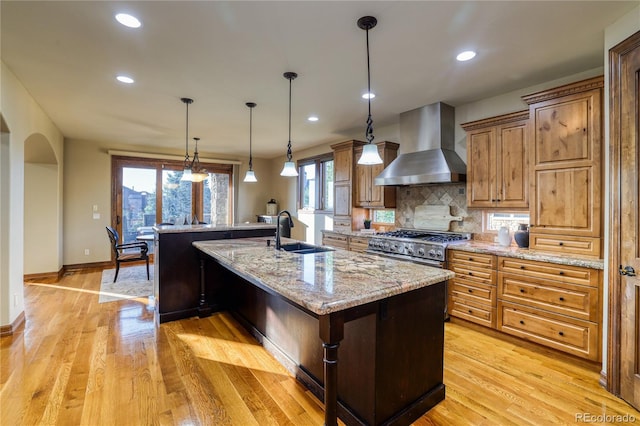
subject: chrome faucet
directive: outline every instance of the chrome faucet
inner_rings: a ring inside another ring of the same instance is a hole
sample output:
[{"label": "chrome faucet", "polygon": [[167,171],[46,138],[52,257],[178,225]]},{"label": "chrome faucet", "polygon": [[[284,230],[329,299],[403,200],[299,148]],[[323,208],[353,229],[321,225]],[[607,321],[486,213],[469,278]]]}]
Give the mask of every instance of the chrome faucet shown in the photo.
[{"label": "chrome faucet", "polygon": [[291,228],[295,227],[290,213],[286,210],[283,210],[278,213],[277,218],[277,223],[275,241],[275,249],[280,251],[281,247],[280,225],[280,216],[284,213],[288,216],[289,226]]}]

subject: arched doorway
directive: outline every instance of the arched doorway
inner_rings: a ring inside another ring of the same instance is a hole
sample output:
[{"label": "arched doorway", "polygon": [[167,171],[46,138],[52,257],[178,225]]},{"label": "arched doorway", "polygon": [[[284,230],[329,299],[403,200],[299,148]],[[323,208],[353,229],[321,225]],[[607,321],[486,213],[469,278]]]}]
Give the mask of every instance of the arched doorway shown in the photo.
[{"label": "arched doorway", "polygon": [[61,236],[59,172],[59,163],[49,141],[41,134],[33,134],[25,140],[24,150],[24,276],[46,276],[58,274],[61,268]]}]

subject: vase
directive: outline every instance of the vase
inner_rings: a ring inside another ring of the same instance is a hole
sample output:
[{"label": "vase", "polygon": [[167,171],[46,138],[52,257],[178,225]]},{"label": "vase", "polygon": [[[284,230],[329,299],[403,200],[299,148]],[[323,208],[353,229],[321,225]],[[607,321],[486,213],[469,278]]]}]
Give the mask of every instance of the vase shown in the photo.
[{"label": "vase", "polygon": [[366,229],[370,229],[371,226],[371,222],[369,222],[365,221],[364,224],[364,228]]},{"label": "vase", "polygon": [[509,231],[509,229],[505,226],[504,226],[499,229],[498,236],[498,242],[501,246],[506,247],[510,246],[511,241],[511,237]]},{"label": "vase", "polygon": [[523,248],[529,248],[529,228],[527,224],[519,224],[518,230],[514,234],[514,238],[518,247]]}]

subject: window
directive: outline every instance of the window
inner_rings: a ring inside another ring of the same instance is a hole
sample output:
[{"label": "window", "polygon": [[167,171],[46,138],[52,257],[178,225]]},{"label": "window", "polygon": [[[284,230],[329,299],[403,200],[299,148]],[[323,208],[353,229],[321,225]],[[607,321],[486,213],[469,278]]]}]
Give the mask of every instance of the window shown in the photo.
[{"label": "window", "polygon": [[321,156],[306,159],[298,161],[298,185],[299,187],[298,208],[307,211],[326,211],[333,210],[334,204],[334,193],[333,189],[334,175],[334,165],[332,153]]},{"label": "window", "polygon": [[373,223],[386,224],[395,224],[395,210],[373,210],[373,215],[372,219]]},{"label": "window", "polygon": [[516,212],[485,212],[485,231],[492,232],[496,232],[503,226],[507,226],[512,233],[518,230],[518,225],[522,223],[529,224],[530,217],[528,213]]},{"label": "window", "polygon": [[202,182],[193,183],[189,181],[182,181],[183,161],[177,161],[134,158],[114,156],[112,160],[113,202],[112,222],[122,237],[122,242],[133,242],[138,235],[152,233],[152,226],[159,223],[191,223],[195,215],[199,222],[213,224],[230,224],[232,216],[231,212],[232,200],[232,166],[223,164],[201,164],[209,173],[209,177]]}]

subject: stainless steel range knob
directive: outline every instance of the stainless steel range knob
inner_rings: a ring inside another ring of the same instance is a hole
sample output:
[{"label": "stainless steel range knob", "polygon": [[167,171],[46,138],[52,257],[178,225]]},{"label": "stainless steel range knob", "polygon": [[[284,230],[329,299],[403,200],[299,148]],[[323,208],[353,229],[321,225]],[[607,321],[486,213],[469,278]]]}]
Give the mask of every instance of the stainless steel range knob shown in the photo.
[{"label": "stainless steel range knob", "polygon": [[436,255],[436,251],[434,249],[430,249],[432,250],[429,250],[428,255],[430,257],[435,257]]},{"label": "stainless steel range knob", "polygon": [[424,256],[425,253],[425,249],[423,248],[419,248],[418,251],[418,255],[420,256]]}]

